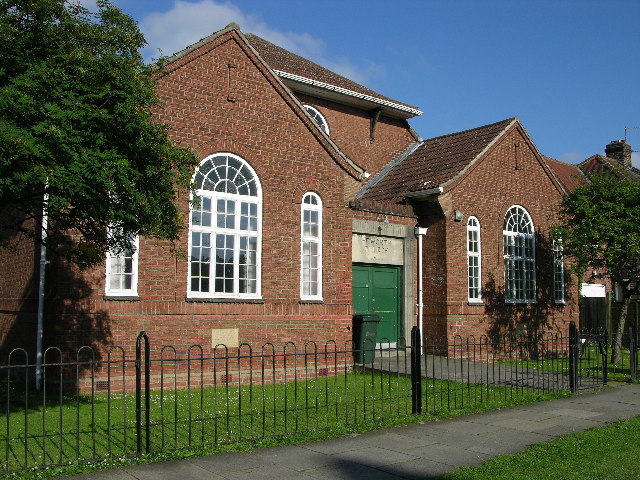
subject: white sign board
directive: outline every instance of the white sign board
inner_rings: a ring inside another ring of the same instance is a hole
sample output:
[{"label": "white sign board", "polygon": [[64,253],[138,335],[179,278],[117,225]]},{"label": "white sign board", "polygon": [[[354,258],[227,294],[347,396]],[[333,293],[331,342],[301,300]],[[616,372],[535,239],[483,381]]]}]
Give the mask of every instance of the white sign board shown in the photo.
[{"label": "white sign board", "polygon": [[606,292],[605,285],[601,284],[589,284],[583,283],[581,286],[581,294],[583,297],[596,298],[602,298],[606,297]]}]

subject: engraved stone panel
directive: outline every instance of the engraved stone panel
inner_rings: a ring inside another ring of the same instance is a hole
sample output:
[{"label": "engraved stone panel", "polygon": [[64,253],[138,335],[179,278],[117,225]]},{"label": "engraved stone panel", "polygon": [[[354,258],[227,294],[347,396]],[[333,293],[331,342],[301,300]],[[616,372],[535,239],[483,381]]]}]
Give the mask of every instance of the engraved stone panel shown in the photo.
[{"label": "engraved stone panel", "polygon": [[400,238],[394,238],[362,234],[353,234],[352,245],[352,261],[358,263],[386,264],[387,265],[403,265],[404,252],[403,251],[403,240]]}]

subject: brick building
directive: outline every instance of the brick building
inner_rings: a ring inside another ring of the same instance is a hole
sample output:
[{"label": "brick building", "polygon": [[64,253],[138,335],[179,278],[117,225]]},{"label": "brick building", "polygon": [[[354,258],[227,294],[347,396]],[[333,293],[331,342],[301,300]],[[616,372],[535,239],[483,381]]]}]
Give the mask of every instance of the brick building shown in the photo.
[{"label": "brick building", "polygon": [[[175,256],[165,245],[143,238],[132,239],[131,252],[107,256],[105,267],[86,272],[63,260],[52,258],[47,266],[45,302],[45,342],[70,349],[87,344],[102,350],[111,345],[133,346],[137,332],[145,330],[156,345],[171,344],[182,350],[196,343],[208,349],[219,343],[233,345],[336,340],[340,344],[350,341],[353,313],[378,313],[382,319],[378,340],[403,345],[412,326],[422,322],[426,334],[477,334],[564,328],[567,321],[577,319],[577,289],[563,273],[561,256],[547,237],[554,210],[565,190],[516,118],[423,142],[406,121],[422,112],[414,107],[381,95],[231,25],[168,58],[156,81],[163,108],[157,112],[158,120],[169,124],[174,140],[193,149],[202,160],[194,175],[198,199],[179,198],[188,224]],[[5,270],[0,282],[3,349],[33,344],[38,297],[38,248],[26,243],[19,252],[2,252]]]}]

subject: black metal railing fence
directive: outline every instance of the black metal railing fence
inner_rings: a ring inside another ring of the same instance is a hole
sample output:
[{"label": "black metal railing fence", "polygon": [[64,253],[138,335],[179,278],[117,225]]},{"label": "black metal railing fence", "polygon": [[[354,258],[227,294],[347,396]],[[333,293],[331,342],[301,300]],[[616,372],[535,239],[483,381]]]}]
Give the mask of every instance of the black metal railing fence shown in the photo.
[{"label": "black metal railing fence", "polygon": [[[26,351],[19,349],[10,353],[8,365],[0,366],[0,386],[4,448],[1,473],[65,464],[293,435],[322,430],[343,431],[351,426],[419,414],[435,414],[487,404],[498,405],[538,398],[541,391],[554,392],[597,386],[607,382],[607,357],[606,332],[588,334],[573,328],[568,335],[543,335],[526,338],[507,337],[425,338],[423,342],[416,327],[412,332],[411,345],[405,348],[365,345],[368,356],[350,342],[340,345],[335,342],[296,344],[290,341],[278,349],[270,342],[257,349],[245,343],[234,349],[221,345],[209,350],[194,344],[182,353],[172,346],[151,349],[151,340],[143,331],[137,338],[135,356],[118,347],[111,347],[102,359],[89,347],[80,348],[73,359],[66,359],[58,348],[47,349],[39,376],[40,388],[35,389],[36,365],[30,362]],[[632,342],[629,358],[629,378],[635,379],[638,352]]]}]

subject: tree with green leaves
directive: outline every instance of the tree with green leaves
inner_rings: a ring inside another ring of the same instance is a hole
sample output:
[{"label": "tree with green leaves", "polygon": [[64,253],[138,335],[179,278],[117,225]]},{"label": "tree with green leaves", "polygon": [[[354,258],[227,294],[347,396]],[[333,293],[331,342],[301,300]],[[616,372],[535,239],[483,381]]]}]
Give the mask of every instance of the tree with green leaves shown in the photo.
[{"label": "tree with green leaves", "polygon": [[85,266],[103,262],[106,250],[121,251],[128,248],[131,236],[137,234],[160,239],[176,240],[185,222],[176,203],[179,191],[187,191],[196,159],[190,150],[178,146],[169,139],[167,126],[154,121],[153,111],[160,107],[153,80],[154,66],[145,64],[139,52],[145,41],[134,20],[106,1],[99,1],[94,13],[77,4],[63,0],[0,0],[0,173],[0,246],[10,246],[20,234],[39,239],[38,225],[45,214],[48,219],[47,247]]},{"label": "tree with green leaves", "polygon": [[623,295],[622,303],[616,328],[612,363],[620,362],[621,355],[621,340],[627,324],[627,319],[631,297],[638,294],[640,286],[640,181],[635,181],[628,176],[610,174],[589,176],[589,183],[578,187],[564,200],[561,206],[562,224],[554,230],[554,237],[562,239],[564,253],[572,258],[572,269],[582,280],[587,272],[595,271],[597,276],[607,277],[614,283],[620,285]]}]

